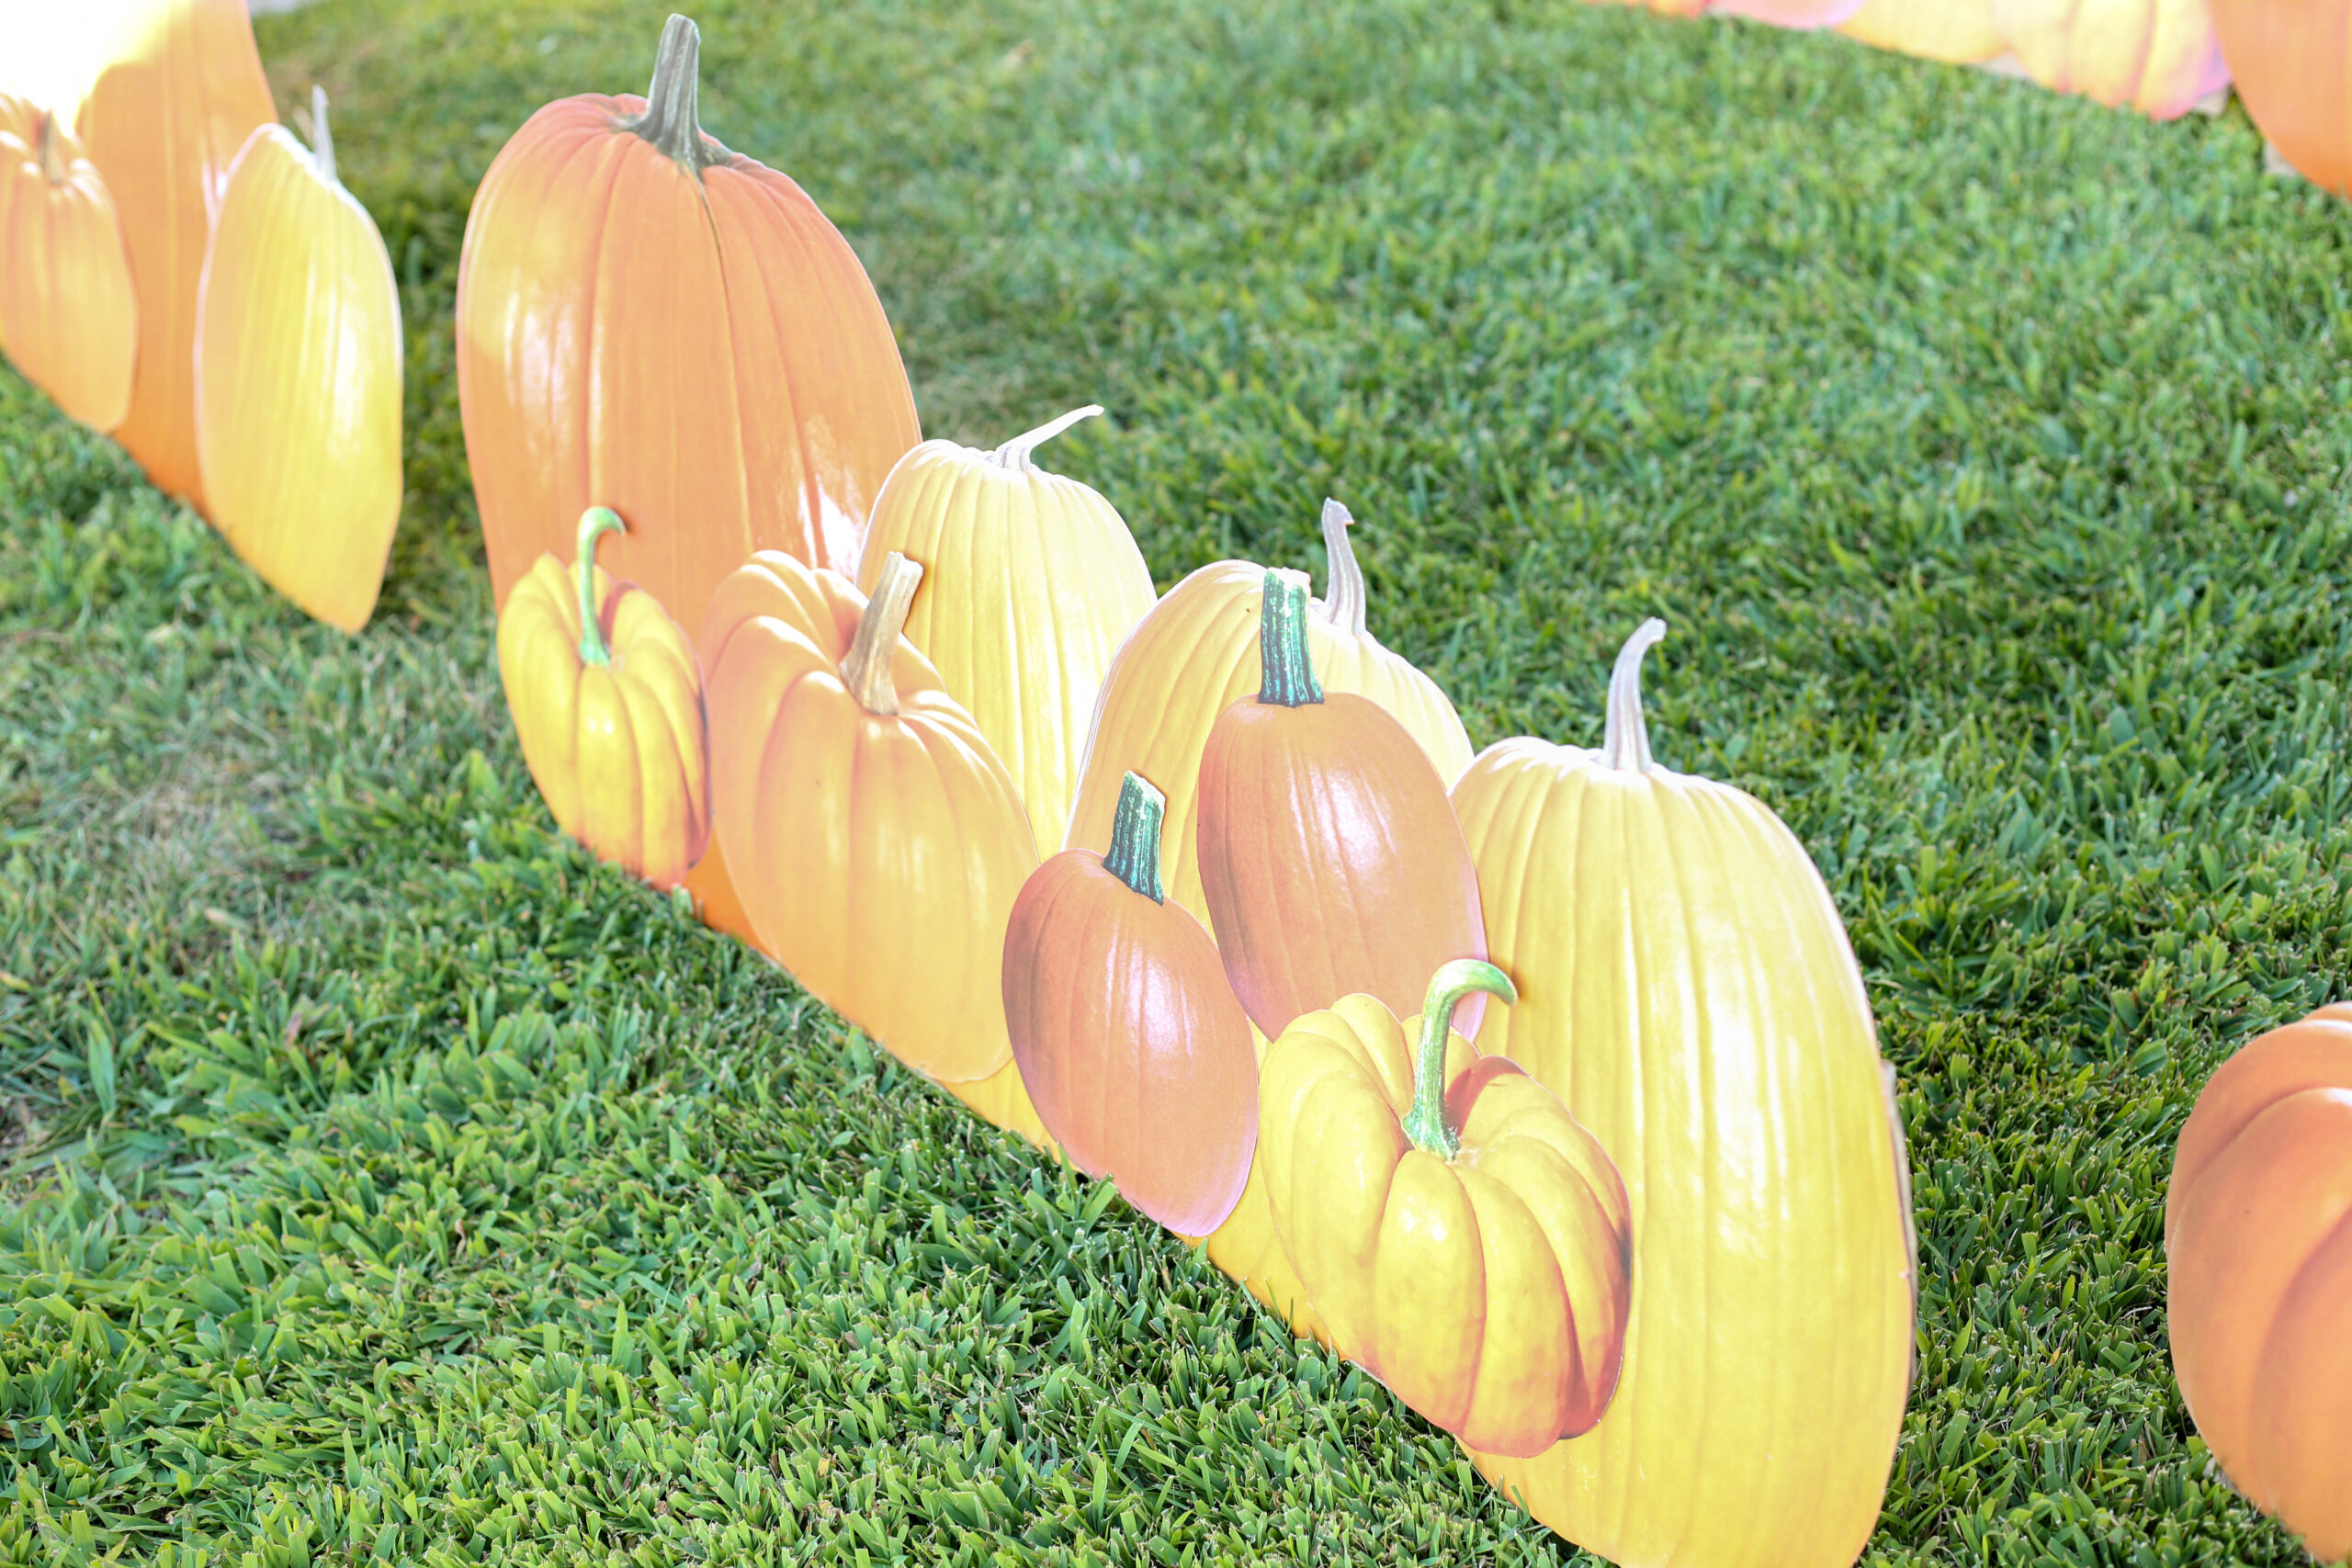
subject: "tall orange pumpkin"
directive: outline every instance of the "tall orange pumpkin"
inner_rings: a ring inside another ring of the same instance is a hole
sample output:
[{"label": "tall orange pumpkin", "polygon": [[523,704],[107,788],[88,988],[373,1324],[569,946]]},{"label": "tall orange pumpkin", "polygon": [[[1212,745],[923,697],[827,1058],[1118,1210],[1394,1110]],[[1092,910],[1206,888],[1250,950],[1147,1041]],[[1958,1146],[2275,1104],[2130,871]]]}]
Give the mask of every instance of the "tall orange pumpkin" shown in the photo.
[{"label": "tall orange pumpkin", "polygon": [[124,53],[100,73],[76,116],[76,129],[116,203],[138,301],[139,344],[129,411],[113,434],[161,490],[185,497],[205,512],[195,434],[193,348],[198,289],[210,230],[232,163],[254,130],[276,118],[254,44],[245,0],[149,0],[129,31]]},{"label": "tall orange pumpkin", "polygon": [[2236,91],[2256,126],[2295,169],[2315,183],[2340,195],[2352,196],[2352,0],[2210,0],[2213,24]]},{"label": "tall orange pumpkin", "polygon": [[496,599],[500,604],[540,554],[567,547],[569,522],[590,504],[609,505],[631,520],[608,563],[690,625],[697,624],[719,581],[761,549],[848,572],[860,530],[890,468],[920,437],[909,383],[877,297],[844,239],[791,178],[723,147],[697,126],[699,36],[692,21],[673,16],[663,29],[649,97],[578,95],[538,109],[498,154],[476,192],[463,243],[456,308],[461,414]]},{"label": "tall orange pumpkin", "polygon": [[49,393],[68,415],[101,432],[115,429],[129,410],[137,348],[138,309],[114,204],[101,176],[55,116],[11,97],[0,96],[0,343],[22,373]]},{"label": "tall orange pumpkin", "polygon": [[2314,1557],[2332,1563],[2352,1554],[2352,1004],[2337,1004],[2253,1040],[2216,1071],[2180,1133],[2165,1210],[2169,1334],[2176,1374],[2197,1427],[2229,1478],[2250,1501],[2302,1536]]},{"label": "tall orange pumpkin", "polygon": [[[1295,1019],[1357,992],[1376,997],[1401,1017],[1417,1010],[1428,976],[1451,959],[1484,959],[1487,953],[1476,868],[1441,778],[1410,731],[1368,698],[1322,690],[1308,640],[1306,574],[1270,569],[1263,577],[1259,694],[1232,705],[1214,722],[1199,771],[1198,863],[1211,925],[1232,987],[1254,1024],[1274,1038]],[[1482,1007],[1464,1010],[1464,1034],[1475,1032]]]}]

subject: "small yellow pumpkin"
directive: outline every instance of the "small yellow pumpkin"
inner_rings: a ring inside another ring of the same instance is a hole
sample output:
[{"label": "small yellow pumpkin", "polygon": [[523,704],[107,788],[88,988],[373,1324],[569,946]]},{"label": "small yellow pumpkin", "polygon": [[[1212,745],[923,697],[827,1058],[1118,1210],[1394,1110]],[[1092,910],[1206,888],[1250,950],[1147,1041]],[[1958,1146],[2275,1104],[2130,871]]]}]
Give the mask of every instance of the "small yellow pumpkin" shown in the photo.
[{"label": "small yellow pumpkin", "polygon": [[130,400],[137,345],[137,303],[114,204],[101,176],[55,115],[0,95],[0,343],[21,371],[51,396],[68,415],[101,432],[110,431],[125,417]]}]

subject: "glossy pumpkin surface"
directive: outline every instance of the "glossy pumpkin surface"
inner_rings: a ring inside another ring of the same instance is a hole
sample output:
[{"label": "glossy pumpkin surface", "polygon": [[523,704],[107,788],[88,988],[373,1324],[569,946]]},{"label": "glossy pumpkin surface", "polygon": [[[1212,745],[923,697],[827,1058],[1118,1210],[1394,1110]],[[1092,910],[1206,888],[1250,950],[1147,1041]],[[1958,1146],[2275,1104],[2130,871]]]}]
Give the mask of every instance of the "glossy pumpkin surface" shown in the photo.
[{"label": "glossy pumpkin surface", "polygon": [[540,552],[561,546],[560,524],[593,502],[628,516],[632,532],[612,552],[611,569],[642,584],[687,624],[697,624],[718,581],[759,549],[848,570],[859,531],[889,468],[919,438],[911,396],[887,320],[859,262],[836,230],[792,179],[721,146],[697,126],[699,39],[692,22],[674,17],[664,30],[649,98],[582,95],[541,107],[501,151],[476,192],[463,243],[457,302],[458,369],[463,425],[496,599],[501,604]]},{"label": "glossy pumpkin surface", "polygon": [[146,0],[126,25],[123,51],[101,72],[75,117],[75,126],[116,204],[138,303],[139,341],[130,407],[113,433],[160,490],[185,497],[208,515],[196,446],[194,345],[198,291],[212,220],[225,189],[230,166],[256,128],[274,120],[274,107],[254,46],[245,0]]},{"label": "glossy pumpkin surface", "polygon": [[2214,1072],[2181,1133],[2166,1201],[2167,1316],[2174,1369],[2197,1428],[2232,1482],[2257,1507],[2282,1519],[2323,1562],[2352,1555],[2352,1004],[2336,1004],[2251,1041]]},{"label": "glossy pumpkin surface", "polygon": [[1107,853],[1067,850],[1046,860],[1027,880],[1013,908],[1004,948],[1001,987],[1013,1055],[1046,1127],[1080,1169],[1114,1179],[1129,1202],[1156,1222],[1188,1236],[1214,1231],[1232,1213],[1248,1179],[1258,1137],[1258,1064],[1248,1021],[1227,986],[1215,943],[1194,918],[1164,897],[1158,874],[1163,804],[1157,790],[1130,774]]},{"label": "glossy pumpkin surface", "polygon": [[634,584],[616,581],[594,563],[599,540],[622,527],[622,520],[606,509],[592,509],[580,520],[573,564],[544,555],[499,616],[497,645],[500,674],[525,760],[559,827],[593,852],[663,888],[678,886],[704,852],[710,831],[707,736],[699,658],[685,633],[651,596]]},{"label": "glossy pumpkin surface", "polygon": [[1841,1568],[1857,1559],[1877,1521],[1907,1397],[1914,1306],[1906,1163],[1861,979],[1829,895],[1800,843],[1765,806],[1737,789],[1657,767],[1650,754],[1639,702],[1640,657],[1665,627],[1652,621],[1625,647],[1611,682],[1607,739],[1598,754],[1521,738],[1487,749],[1453,793],[1479,874],[1490,958],[1517,982],[1520,1002],[1492,1018],[1480,1042],[1553,1089],[1611,1154],[1626,1184],[1634,1235],[1635,1292],[1623,1381],[1609,1414],[1588,1435],[1532,1458],[1480,1455],[1481,1469],[1563,1535],[1615,1562],[1726,1568]]},{"label": "glossy pumpkin surface", "polygon": [[[1309,653],[1305,574],[1270,570],[1262,578],[1261,691],[1230,705],[1212,728],[1200,764],[1197,851],[1204,894],[1227,978],[1253,1024],[1274,1036],[1297,1017],[1357,991],[1374,995],[1400,1011],[1415,1010],[1429,975],[1448,959],[1486,956],[1476,871],[1442,784],[1418,742],[1392,715],[1365,697],[1322,691]],[[1475,1033],[1485,998],[1464,1014],[1464,1033]]]},{"label": "glossy pumpkin surface", "polygon": [[364,627],[378,599],[401,505],[402,337],[396,280],[376,224],[336,177],[324,93],[313,90],[314,154],[277,124],[257,129],[232,167],[199,288],[196,339],[196,424],[203,486],[214,522],[241,558],[310,615],[350,633]]},{"label": "glossy pumpkin surface", "polygon": [[51,396],[68,415],[101,432],[115,429],[128,412],[134,377],[138,323],[137,301],[113,201],[97,169],[55,117],[13,97],[0,96],[0,343],[18,369]]},{"label": "glossy pumpkin surface", "polygon": [[1440,968],[1423,1010],[1408,1023],[1374,998],[1357,995],[1295,1021],[1269,1049],[1263,1076],[1261,1142],[1274,1225],[1336,1348],[1373,1372],[1408,1404],[1473,1448],[1531,1456],[1593,1427],[1616,1389],[1633,1287],[1626,1192],[1608,1155],[1553,1094],[1502,1057],[1483,1057],[1447,1024],[1459,994],[1475,986],[1509,998],[1510,982],[1489,964],[1462,960]]},{"label": "glossy pumpkin surface", "polygon": [[1015,897],[1038,862],[1017,792],[979,731],[900,630],[921,567],[892,568],[870,602],[845,577],[764,550],[723,582],[707,615],[701,645],[707,681],[715,831],[760,946],[820,998],[924,1075],[949,1084],[986,1080],[1012,1060],[1000,979],[1006,928]]},{"label": "glossy pumpkin surface", "polygon": [[942,440],[926,441],[902,457],[883,487],[865,532],[859,572],[860,590],[870,592],[888,552],[898,551],[926,567],[926,582],[909,615],[906,635],[931,660],[953,696],[972,715],[1022,793],[1034,835],[1041,846],[1061,844],[1102,682],[1122,642],[1156,603],[1151,576],[1126,525],[1110,502],[1090,487],[1036,466],[1035,446],[1099,408],[1090,406],[987,452]]}]

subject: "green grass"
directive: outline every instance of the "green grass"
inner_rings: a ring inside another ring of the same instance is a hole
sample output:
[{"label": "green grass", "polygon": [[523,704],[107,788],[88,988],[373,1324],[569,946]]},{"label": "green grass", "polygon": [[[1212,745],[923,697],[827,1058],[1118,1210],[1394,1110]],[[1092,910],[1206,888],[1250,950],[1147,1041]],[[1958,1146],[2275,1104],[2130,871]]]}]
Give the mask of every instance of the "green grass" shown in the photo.
[{"label": "green grass", "polygon": [[[1154,5],[706,4],[706,124],[804,182],[859,247],[898,327],[928,432],[987,444],[1088,399],[1113,410],[1054,448],[1128,516],[1161,583],[1223,553],[1319,568],[1315,507],[1328,491],[1356,510],[1377,631],[1448,687],[1479,744],[1518,731],[1594,744],[1608,657],[1644,614],[1672,624],[1647,681],[1660,759],[1755,790],[1809,843],[1848,919],[1905,1093],[1923,1254],[1919,1375],[1872,1556],[1897,1562],[2293,1563],[2292,1540],[2234,1497],[2193,1437],[2165,1357],[2161,1213],[2173,1136],[2214,1063],[2252,1033],[2352,989],[2352,211],[2264,175],[2243,113],[2167,126],[1828,39],[1559,4]],[[642,88],[661,6],[332,0],[258,28],[282,108],[328,85],[345,176],[385,230],[409,321],[410,495],[379,619],[354,640],[306,624],[114,450],[0,372],[0,1089],[14,1173],[0,1222],[0,1562],[725,1560],[1183,1562],[1315,1551],[1326,1562],[1546,1562],[1574,1554],[1478,1483],[1452,1445],[1348,1367],[1294,1343],[1182,1246],[913,1082],[767,966],[561,840],[530,786],[501,703],[451,368],[450,301],[469,190],[507,134],[553,96]]]}]

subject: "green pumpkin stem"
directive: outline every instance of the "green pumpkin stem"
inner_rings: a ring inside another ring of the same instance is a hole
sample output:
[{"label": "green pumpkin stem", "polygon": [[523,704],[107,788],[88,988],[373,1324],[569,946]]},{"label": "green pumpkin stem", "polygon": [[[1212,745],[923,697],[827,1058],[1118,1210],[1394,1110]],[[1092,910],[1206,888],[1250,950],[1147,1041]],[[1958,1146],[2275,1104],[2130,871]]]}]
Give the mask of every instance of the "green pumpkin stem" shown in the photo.
[{"label": "green pumpkin stem", "polygon": [[1641,700],[1640,673],[1645,653],[1666,637],[1666,623],[1656,616],[1644,621],[1623,646],[1613,667],[1607,695],[1602,765],[1618,771],[1646,772],[1654,766]]},{"label": "green pumpkin stem", "polygon": [[1163,793],[1134,772],[1125,773],[1115,811],[1110,845],[1103,857],[1103,867],[1132,891],[1162,904],[1165,897],[1160,872],[1160,845],[1166,802]]},{"label": "green pumpkin stem", "polygon": [[691,19],[673,13],[666,22],[657,51],[657,59],[643,114],[615,119],[614,130],[639,134],[697,181],[702,171],[724,160],[725,150],[701,131],[698,123],[698,80],[699,30]]},{"label": "green pumpkin stem", "polygon": [[321,174],[331,184],[339,183],[333,141],[329,125],[328,100],[322,86],[313,84],[311,109],[311,136],[312,155]]},{"label": "green pumpkin stem", "polygon": [[1088,405],[1069,412],[1045,424],[1006,442],[988,455],[989,461],[997,466],[1019,470],[1034,468],[1033,456],[1034,449],[1085,419],[1101,415],[1105,412],[1101,405]]},{"label": "green pumpkin stem", "polygon": [[610,666],[613,658],[601,628],[595,586],[595,556],[600,539],[605,533],[626,533],[626,524],[614,511],[601,506],[588,508],[580,518],[576,538],[574,569],[582,625],[579,652],[583,666],[602,668]]},{"label": "green pumpkin stem", "polygon": [[1460,1002],[1472,991],[1484,991],[1510,1004],[1517,1001],[1515,987],[1504,971],[1482,960],[1460,959],[1443,964],[1433,976],[1422,1013],[1415,1071],[1413,1103],[1401,1126],[1415,1148],[1442,1158],[1451,1158],[1460,1150],[1459,1130],[1448,1124],[1444,1111],[1447,1045],[1453,1014]]},{"label": "green pumpkin stem", "polygon": [[1349,531],[1354,521],[1348,508],[1334,499],[1326,499],[1321,516],[1321,528],[1327,552],[1327,584],[1323,604],[1325,621],[1343,635],[1360,637],[1365,634],[1367,596],[1363,576],[1353,551]]},{"label": "green pumpkin stem", "polygon": [[40,166],[47,183],[52,186],[62,186],[69,173],[58,139],[57,117],[54,113],[43,112],[40,118],[40,127],[37,138],[37,148]]},{"label": "green pumpkin stem", "polygon": [[1258,702],[1292,707],[1322,703],[1326,697],[1314,671],[1307,634],[1308,580],[1304,572],[1285,569],[1268,569],[1264,575],[1261,634],[1262,676]]},{"label": "green pumpkin stem", "polygon": [[863,612],[851,646],[839,669],[844,682],[855,700],[869,713],[886,716],[898,715],[900,710],[891,671],[894,654],[924,568],[893,550],[887,557],[873,594]]}]

